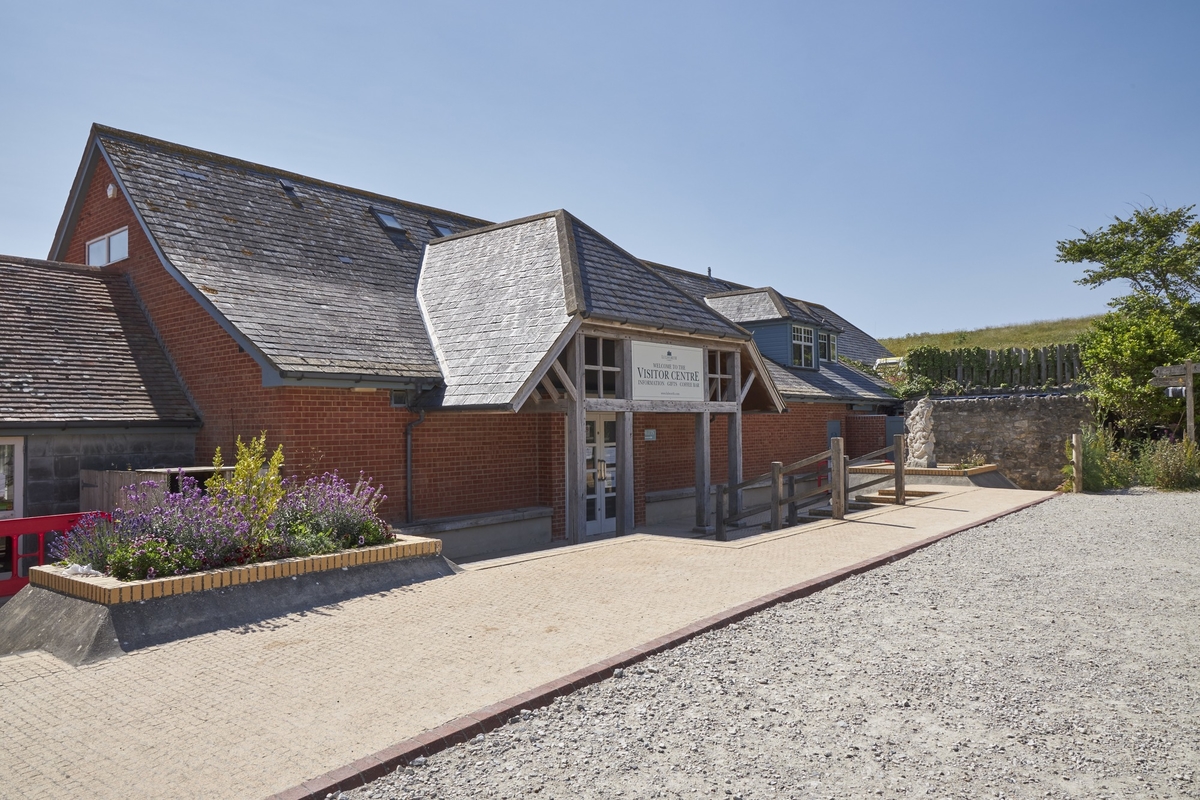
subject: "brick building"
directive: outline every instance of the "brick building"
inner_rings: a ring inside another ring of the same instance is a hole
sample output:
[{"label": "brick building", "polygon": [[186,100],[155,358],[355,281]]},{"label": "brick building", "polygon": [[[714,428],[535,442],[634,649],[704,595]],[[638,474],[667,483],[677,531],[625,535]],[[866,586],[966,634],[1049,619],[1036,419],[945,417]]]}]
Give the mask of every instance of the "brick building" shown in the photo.
[{"label": "brick building", "polygon": [[637,259],[564,210],[496,224],[97,125],[91,133],[49,257],[125,276],[201,420],[195,456],[202,464],[235,439],[266,431],[271,444],[284,443],[290,472],[365,472],[386,487],[385,517],[444,538],[449,555],[619,534],[676,513],[709,523],[711,484],[763,472],[773,460],[792,461],[825,448],[830,434],[842,433],[859,453],[880,447],[893,398],[874,380],[837,357],[869,361],[889,354],[876,341],[824,306]]}]

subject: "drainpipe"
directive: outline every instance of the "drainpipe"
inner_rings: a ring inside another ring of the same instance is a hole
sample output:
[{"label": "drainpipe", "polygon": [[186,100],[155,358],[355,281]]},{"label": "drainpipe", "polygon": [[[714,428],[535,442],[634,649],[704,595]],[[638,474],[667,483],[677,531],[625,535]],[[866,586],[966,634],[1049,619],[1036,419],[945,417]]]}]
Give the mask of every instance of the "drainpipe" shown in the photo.
[{"label": "drainpipe", "polygon": [[425,421],[425,409],[418,409],[418,419],[412,421],[406,425],[405,435],[406,453],[406,521],[410,524],[415,521],[414,506],[413,467],[413,429]]}]

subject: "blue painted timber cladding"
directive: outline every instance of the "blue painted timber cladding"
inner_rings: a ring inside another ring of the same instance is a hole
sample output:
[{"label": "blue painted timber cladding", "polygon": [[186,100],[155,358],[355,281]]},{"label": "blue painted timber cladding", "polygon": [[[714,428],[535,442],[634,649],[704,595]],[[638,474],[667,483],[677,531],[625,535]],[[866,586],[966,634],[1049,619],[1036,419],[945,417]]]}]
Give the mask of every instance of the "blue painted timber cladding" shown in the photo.
[{"label": "blue painted timber cladding", "polygon": [[784,365],[791,365],[791,322],[786,320],[777,322],[742,324],[751,332],[756,345],[764,356]]}]

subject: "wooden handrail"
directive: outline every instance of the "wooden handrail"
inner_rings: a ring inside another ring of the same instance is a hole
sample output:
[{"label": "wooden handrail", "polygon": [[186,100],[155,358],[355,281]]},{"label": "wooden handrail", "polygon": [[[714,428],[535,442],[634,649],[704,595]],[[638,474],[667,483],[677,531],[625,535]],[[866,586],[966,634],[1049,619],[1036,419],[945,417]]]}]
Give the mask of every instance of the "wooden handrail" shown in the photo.
[{"label": "wooden handrail", "polygon": [[852,466],[868,460],[874,459],[880,456],[893,452],[895,448],[894,444],[853,459],[848,463]]}]

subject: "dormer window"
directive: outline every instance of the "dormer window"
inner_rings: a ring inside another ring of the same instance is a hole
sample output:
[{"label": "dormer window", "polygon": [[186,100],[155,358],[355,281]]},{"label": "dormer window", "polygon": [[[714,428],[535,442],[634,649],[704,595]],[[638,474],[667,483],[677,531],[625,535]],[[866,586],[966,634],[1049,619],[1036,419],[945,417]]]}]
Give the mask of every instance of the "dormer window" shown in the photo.
[{"label": "dormer window", "polygon": [[111,263],[122,260],[128,257],[128,228],[123,228],[88,242],[86,246],[87,264],[91,266],[104,266]]},{"label": "dormer window", "polygon": [[818,337],[819,345],[819,354],[822,361],[832,362],[837,363],[837,337],[835,333],[821,332]]},{"label": "dormer window", "polygon": [[814,329],[792,325],[792,366],[811,368],[815,366],[814,341]]}]

